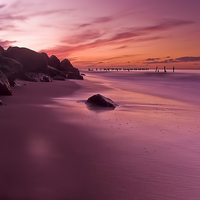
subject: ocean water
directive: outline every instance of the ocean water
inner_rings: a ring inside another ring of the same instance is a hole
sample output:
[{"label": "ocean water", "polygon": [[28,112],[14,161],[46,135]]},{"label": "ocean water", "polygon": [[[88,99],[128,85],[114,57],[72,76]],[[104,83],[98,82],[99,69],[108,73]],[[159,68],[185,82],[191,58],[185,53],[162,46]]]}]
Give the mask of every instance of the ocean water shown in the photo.
[{"label": "ocean water", "polygon": [[126,72],[128,71],[122,72],[92,72],[88,73],[86,79],[98,82],[99,84],[103,84],[116,90],[122,94],[126,91],[147,94],[147,95],[161,97],[180,101],[185,102],[192,104],[200,105],[200,70],[180,70],[174,73],[171,72],[167,73],[156,73],[153,71],[145,71],[147,72],[140,71]]}]

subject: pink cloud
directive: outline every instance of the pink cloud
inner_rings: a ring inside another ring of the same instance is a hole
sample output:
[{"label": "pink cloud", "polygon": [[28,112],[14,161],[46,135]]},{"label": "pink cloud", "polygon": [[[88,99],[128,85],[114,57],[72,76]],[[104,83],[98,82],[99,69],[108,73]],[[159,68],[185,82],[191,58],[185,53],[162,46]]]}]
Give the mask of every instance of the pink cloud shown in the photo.
[{"label": "pink cloud", "polygon": [[13,45],[16,41],[2,40],[0,40],[0,47],[1,45],[4,49],[8,48],[8,47]]},{"label": "pink cloud", "polygon": [[84,23],[79,25],[78,24],[78,28],[84,28],[92,25],[89,23]]},{"label": "pink cloud", "polygon": [[109,16],[105,16],[103,17],[99,17],[92,20],[88,23],[83,23],[78,25],[77,28],[83,28],[91,26],[94,26],[98,24],[102,24],[110,22],[117,19],[113,18],[115,17]]},{"label": "pink cloud", "polygon": [[98,24],[97,23],[99,24],[100,23],[106,23],[114,20],[115,19],[111,16],[104,16],[106,17],[101,17],[94,19],[92,23]]},{"label": "pink cloud", "polygon": [[[168,30],[182,26],[188,25],[193,23],[195,22],[180,20],[182,21],[173,20],[175,21],[171,20],[170,21],[166,21],[156,25],[139,28],[131,28],[127,29],[124,31],[114,33],[112,36],[105,38],[105,32],[104,34],[97,30],[92,30],[84,31],[80,32],[80,34],[69,37],[66,38],[61,41],[62,45],[59,45],[49,49],[43,50],[49,54],[55,54],[59,57],[60,56],[69,55],[75,52],[79,51],[88,50],[88,49],[101,47],[107,45],[121,45],[126,46],[128,42],[132,43],[149,41],[161,39],[165,38],[167,37],[159,36],[147,36],[152,34],[153,33],[160,33],[160,31]],[[68,45],[65,45],[67,41]],[[101,37],[104,36],[104,38]]]},{"label": "pink cloud", "polygon": [[[173,21],[168,21],[161,23],[157,25],[140,28],[130,28],[124,31],[118,32],[116,33],[111,37],[107,39],[102,39],[99,37],[105,34],[102,34],[102,35],[96,30],[84,31],[78,35],[73,36],[73,44],[75,44],[77,38],[77,43],[81,43],[80,42],[81,39],[85,41],[87,40],[94,39],[96,38],[97,40],[93,44],[103,43],[107,43],[113,41],[129,39],[134,38],[141,36],[148,35],[155,32],[159,32],[165,30],[169,30],[176,27],[180,26],[187,25],[194,23],[195,22],[187,21],[179,21],[175,20]],[[153,37],[150,39],[158,39],[163,37],[158,36],[157,37]],[[141,39],[141,41],[144,41],[144,39]],[[66,39],[65,39],[64,42],[68,40]]]},{"label": "pink cloud", "polygon": [[150,58],[146,59],[146,61],[154,61],[162,59],[160,58]]},{"label": "pink cloud", "polygon": [[104,34],[99,33],[101,32],[97,30],[86,30],[88,31],[83,31],[82,33],[75,35],[72,36],[67,38],[68,39],[63,40],[62,43],[75,44],[83,43],[84,42],[88,42],[86,41],[99,38]]},{"label": "pink cloud", "polygon": [[44,16],[58,14],[68,13],[73,11],[73,9],[65,8],[59,8],[51,9],[53,8],[46,9],[42,9],[42,7],[37,4],[19,0],[11,4],[12,5],[0,5],[0,9],[5,7],[7,6],[7,9],[3,11],[0,15],[0,19],[7,20],[7,21],[20,20],[18,21],[26,20],[32,17],[39,16]]},{"label": "pink cloud", "polygon": [[113,49],[124,49],[128,47],[127,45],[125,45],[121,46]]},{"label": "pink cloud", "polygon": [[157,25],[153,26],[145,27],[140,29],[139,31],[157,31],[168,30],[172,28],[176,28],[180,26],[189,25],[194,23],[194,21],[180,20],[168,20],[170,21],[165,21]]},{"label": "pink cloud", "polygon": [[15,15],[11,14],[7,13],[9,14],[1,14],[0,17],[1,20],[11,21],[16,20],[22,21],[27,19],[27,17],[22,15]]},{"label": "pink cloud", "polygon": [[[41,50],[47,53],[49,55],[55,54],[56,55],[62,59],[66,57],[64,56],[69,56],[74,53],[78,51],[88,50],[89,49],[94,48],[103,47],[106,45],[120,45],[125,43],[123,42],[127,42],[131,40],[124,40],[122,41],[118,39],[117,40],[112,38],[108,38],[110,39],[99,39],[93,42],[75,46],[59,45],[52,48]],[[133,41],[136,42],[149,41],[154,40],[161,39],[161,37],[151,37],[147,38],[141,38],[132,40],[133,43]]]},{"label": "pink cloud", "polygon": [[104,59],[102,60],[104,61],[108,61],[120,59],[125,58],[131,58],[137,55],[133,54],[129,54],[131,55],[125,55],[112,57]]},{"label": "pink cloud", "polygon": [[1,10],[3,8],[6,7],[6,4],[1,4],[0,7]]},{"label": "pink cloud", "polygon": [[175,59],[176,62],[193,62],[200,61],[200,57],[196,57],[187,56],[183,57],[180,57]]}]

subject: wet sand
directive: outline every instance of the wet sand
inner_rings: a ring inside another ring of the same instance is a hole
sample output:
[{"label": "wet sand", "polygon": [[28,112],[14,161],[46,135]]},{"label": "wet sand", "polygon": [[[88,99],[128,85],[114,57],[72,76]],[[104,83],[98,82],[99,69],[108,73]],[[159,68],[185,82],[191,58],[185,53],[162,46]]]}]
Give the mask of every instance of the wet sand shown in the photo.
[{"label": "wet sand", "polygon": [[[6,105],[0,108],[0,125],[1,129],[0,140],[1,175],[0,184],[0,199],[12,199],[51,200],[55,199],[96,200],[120,200],[124,199],[131,200],[154,200],[158,199],[167,200],[176,199],[180,200],[199,199],[200,193],[200,164],[199,159],[200,149],[199,145],[200,135],[199,119],[200,115],[199,105],[175,98],[172,91],[166,96],[155,94],[155,85],[153,93],[131,89],[124,89],[126,83],[118,85],[115,81],[111,82],[104,78],[93,74],[87,74],[84,81],[74,81],[47,83],[31,83],[27,86],[23,86],[14,88],[12,97],[0,97]],[[100,93],[116,101],[120,106],[113,111],[89,110],[83,102],[94,93]],[[134,87],[138,89],[142,85],[138,82],[134,82]]]}]

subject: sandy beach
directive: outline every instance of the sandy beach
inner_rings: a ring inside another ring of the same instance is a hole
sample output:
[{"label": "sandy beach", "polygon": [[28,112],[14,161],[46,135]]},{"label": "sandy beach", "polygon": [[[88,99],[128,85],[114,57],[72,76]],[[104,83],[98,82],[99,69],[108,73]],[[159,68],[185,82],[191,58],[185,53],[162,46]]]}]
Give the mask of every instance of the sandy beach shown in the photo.
[{"label": "sandy beach", "polygon": [[[199,143],[200,139],[200,105],[199,94],[200,80],[198,75],[181,73],[164,75],[154,73],[126,74],[121,72],[104,73],[86,72],[85,80],[55,81],[51,83],[22,82],[27,84],[13,88],[13,97],[0,96],[5,105],[0,107],[0,125],[1,129],[0,140],[1,175],[0,182],[0,200],[85,200],[186,200],[190,199],[195,200],[199,199],[200,193],[200,163],[199,159],[200,151]],[[84,101],[92,95],[100,93],[116,102],[119,106],[114,110],[107,111],[103,110],[89,110]]]}]

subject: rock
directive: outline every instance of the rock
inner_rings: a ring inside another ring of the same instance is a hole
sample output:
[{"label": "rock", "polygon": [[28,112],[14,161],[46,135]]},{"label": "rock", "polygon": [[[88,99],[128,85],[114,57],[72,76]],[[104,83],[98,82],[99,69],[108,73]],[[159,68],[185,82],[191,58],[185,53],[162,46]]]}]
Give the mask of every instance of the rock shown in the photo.
[{"label": "rock", "polygon": [[0,69],[7,77],[10,84],[10,85],[14,86],[15,84],[15,79],[19,78],[20,77],[23,70],[23,66],[18,62],[12,59],[5,57],[1,55],[0,56]]},{"label": "rock", "polygon": [[82,76],[79,74],[72,72],[68,72],[67,77],[69,79],[74,79],[83,80],[83,76]]},{"label": "rock", "polygon": [[3,47],[1,45],[0,47],[0,55],[3,55],[5,51]]},{"label": "rock", "polygon": [[50,78],[48,75],[40,73],[26,72],[28,73],[24,73],[22,77],[23,80],[34,82],[52,82],[51,76]]},{"label": "rock", "polygon": [[24,72],[30,72],[43,73],[47,73],[47,63],[45,59],[41,53],[38,53],[34,51],[27,48],[14,47],[10,47],[5,51],[4,56],[15,60],[21,63],[23,67]]},{"label": "rock", "polygon": [[57,75],[53,77],[53,80],[56,80],[65,81],[66,79],[58,75]]},{"label": "rock", "polygon": [[75,74],[80,74],[79,70],[77,68],[73,67],[73,66],[68,59],[63,59],[65,60],[61,61],[61,71],[65,72],[67,75],[69,72],[73,72]]},{"label": "rock", "polygon": [[60,70],[61,68],[60,60],[54,55],[53,54],[50,58],[51,62],[52,60],[53,65],[51,65],[55,68]]},{"label": "rock", "polygon": [[100,94],[96,94],[89,98],[87,100],[85,103],[90,106],[95,106],[104,107],[113,108],[113,109],[118,105],[111,100],[112,99],[107,98]]},{"label": "rock", "polygon": [[0,106],[4,105],[1,99],[0,102]]},{"label": "rock", "polygon": [[74,79],[83,80],[83,76],[81,76],[79,70],[77,68],[73,67],[73,66],[68,59],[64,59],[61,63],[61,71],[62,71],[67,74],[67,78],[70,79]]},{"label": "rock", "polygon": [[7,78],[4,74],[4,73],[0,71],[0,95],[12,95],[12,90],[10,86],[9,82]]},{"label": "rock", "polygon": [[42,57],[43,56],[46,61],[48,66],[51,66],[55,68],[54,64],[47,54],[45,52],[41,52]]},{"label": "rock", "polygon": [[66,78],[66,74],[63,72],[51,66],[48,66],[48,72],[49,76],[53,78],[53,80],[55,76],[59,76],[65,79]]}]

